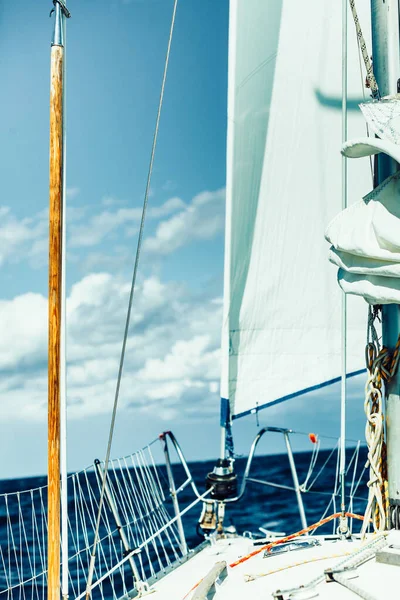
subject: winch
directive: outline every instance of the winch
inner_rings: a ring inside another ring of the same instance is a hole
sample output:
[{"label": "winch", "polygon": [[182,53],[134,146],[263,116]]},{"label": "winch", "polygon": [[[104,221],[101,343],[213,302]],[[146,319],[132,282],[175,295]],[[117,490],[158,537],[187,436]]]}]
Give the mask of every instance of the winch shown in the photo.
[{"label": "winch", "polygon": [[213,487],[210,496],[213,499],[222,501],[226,499],[235,497],[237,494],[237,476],[234,471],[232,461],[229,459],[219,459],[212,472],[208,473],[206,480],[206,489]]}]

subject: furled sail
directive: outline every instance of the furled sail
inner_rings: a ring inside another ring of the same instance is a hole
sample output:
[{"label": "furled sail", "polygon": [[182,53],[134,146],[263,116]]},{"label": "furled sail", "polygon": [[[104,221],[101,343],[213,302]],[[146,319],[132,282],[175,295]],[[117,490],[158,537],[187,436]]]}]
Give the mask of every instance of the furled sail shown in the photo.
[{"label": "furled sail", "polygon": [[[372,304],[400,304],[400,171],[397,171],[359,201],[336,216],[327,229],[326,238],[332,244],[330,252],[330,261],[339,267],[338,276],[340,287],[347,293],[360,296]],[[391,141],[392,138],[400,141],[398,134],[398,118],[396,113],[400,113],[400,101],[394,100],[389,103],[382,102],[382,112],[379,103],[372,103],[372,111],[365,104],[363,112],[369,121],[373,118],[373,130],[378,123],[374,116],[384,113],[389,105],[394,116],[393,122],[389,119],[383,121],[384,127],[378,127],[380,135],[387,139],[368,138],[347,142],[343,148],[343,153],[349,157],[358,158],[373,155],[382,151],[397,162],[400,158],[400,145]]]},{"label": "furled sail", "polygon": [[[341,4],[330,0],[314,0],[304,3],[293,0],[231,0],[228,88],[227,185],[224,300],[221,397],[229,400],[231,412],[234,418],[280,400],[326,384],[340,376],[340,325],[341,297],[331,266],[326,259],[326,244],[323,233],[328,223],[341,209]],[[349,32],[349,81],[349,136],[365,136],[365,124],[358,108],[363,92],[354,30]],[[367,306],[357,297],[349,306],[348,373],[363,369]],[[371,175],[367,161],[353,161],[349,179],[350,198],[360,198],[371,189]],[[369,23],[364,14],[360,16],[367,31]]]}]

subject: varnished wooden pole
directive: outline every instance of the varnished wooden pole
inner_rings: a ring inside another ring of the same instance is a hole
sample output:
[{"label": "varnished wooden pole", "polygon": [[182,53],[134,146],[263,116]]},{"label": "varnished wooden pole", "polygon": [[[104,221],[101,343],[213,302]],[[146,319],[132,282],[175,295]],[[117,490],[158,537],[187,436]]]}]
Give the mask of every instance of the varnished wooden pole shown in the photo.
[{"label": "varnished wooden pole", "polygon": [[[62,45],[52,45],[51,52],[50,126],[50,187],[49,210],[49,254],[48,335],[48,596],[48,600],[60,600],[60,379],[61,293],[62,258],[62,213],[63,191],[63,69],[64,49]],[[60,9],[56,5],[56,19],[61,17],[57,13]]]}]

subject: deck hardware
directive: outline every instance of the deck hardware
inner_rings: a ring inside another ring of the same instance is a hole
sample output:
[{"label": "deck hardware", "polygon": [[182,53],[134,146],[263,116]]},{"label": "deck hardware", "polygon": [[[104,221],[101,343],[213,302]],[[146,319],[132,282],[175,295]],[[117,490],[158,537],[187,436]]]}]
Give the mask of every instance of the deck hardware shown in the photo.
[{"label": "deck hardware", "polygon": [[[225,503],[234,502],[240,499],[244,494],[248,481],[268,486],[293,490],[296,495],[301,522],[303,528],[307,528],[307,522],[302,497],[302,491],[298,479],[297,471],[294,459],[289,436],[294,432],[290,429],[269,426],[261,429],[257,434],[252,443],[238,495],[234,497],[227,497],[224,501]],[[250,472],[256,449],[261,438],[268,432],[283,434],[293,481],[293,486],[286,486],[267,481],[260,480],[250,477]]]},{"label": "deck hardware", "polygon": [[287,552],[300,550],[312,548],[320,545],[320,542],[316,539],[309,540],[302,540],[292,541],[272,547],[270,550],[265,550],[263,557],[266,558],[279,554],[282,554]]},{"label": "deck hardware", "polygon": [[376,562],[397,566],[400,566],[400,532],[397,530],[392,530],[389,534],[387,540],[388,546],[384,548],[379,550],[376,554]]},{"label": "deck hardware", "polygon": [[349,568],[336,569],[328,568],[324,572],[326,579],[324,580],[328,583],[337,581],[336,579],[336,575],[339,575],[346,580],[349,579],[357,578],[359,575],[354,567],[350,566]]}]

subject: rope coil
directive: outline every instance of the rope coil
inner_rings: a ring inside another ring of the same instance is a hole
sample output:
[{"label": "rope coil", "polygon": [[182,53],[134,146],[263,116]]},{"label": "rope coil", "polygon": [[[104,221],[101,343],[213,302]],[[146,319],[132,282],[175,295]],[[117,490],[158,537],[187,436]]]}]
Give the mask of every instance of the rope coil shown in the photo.
[{"label": "rope coil", "polygon": [[389,509],[387,463],[387,452],[385,436],[382,394],[382,385],[389,383],[397,370],[400,356],[400,334],[392,354],[386,347],[379,348],[379,343],[373,323],[374,319],[379,317],[377,308],[370,315],[368,327],[371,334],[372,342],[367,343],[365,351],[368,375],[365,387],[365,394],[364,409],[367,419],[365,434],[368,450],[368,458],[365,466],[370,468],[368,487],[369,491],[367,506],[365,512],[365,518],[361,532],[364,537],[370,518],[372,521],[374,530],[378,532],[383,531],[388,525]]}]

